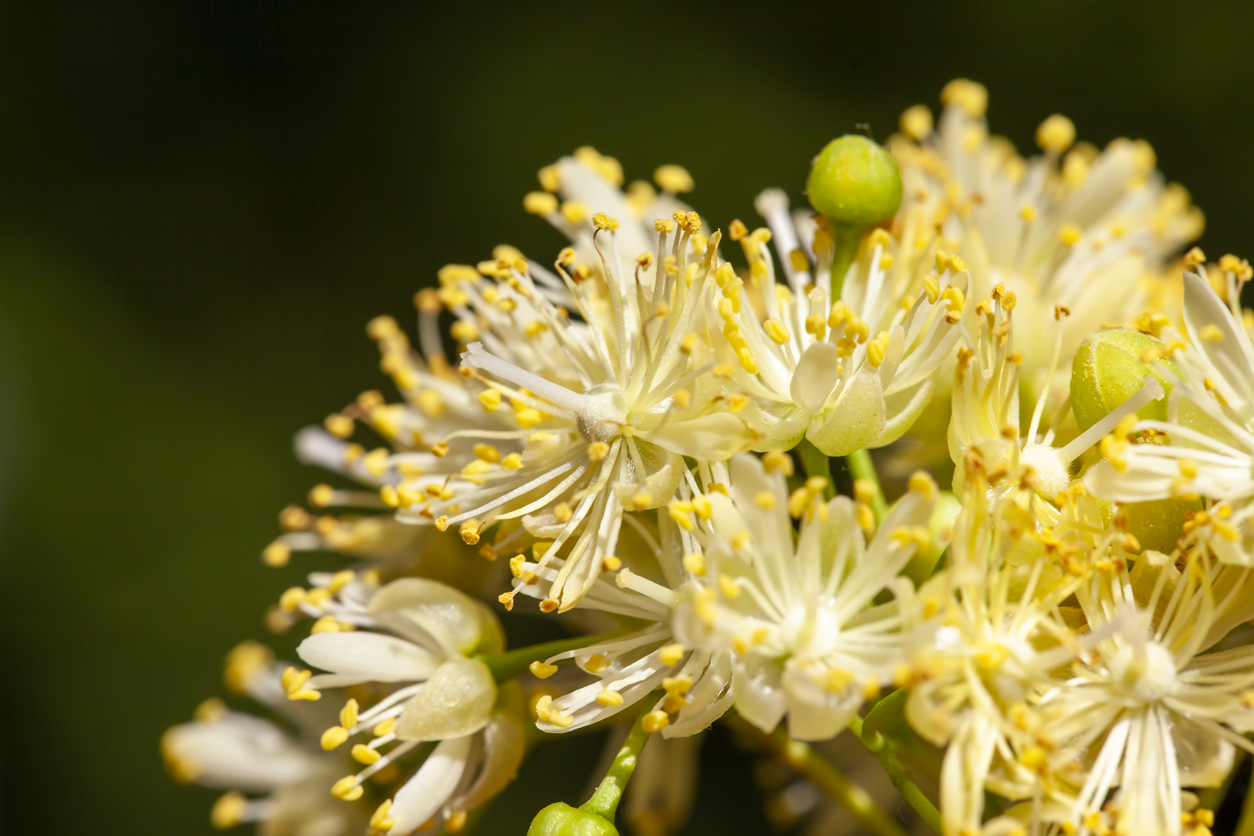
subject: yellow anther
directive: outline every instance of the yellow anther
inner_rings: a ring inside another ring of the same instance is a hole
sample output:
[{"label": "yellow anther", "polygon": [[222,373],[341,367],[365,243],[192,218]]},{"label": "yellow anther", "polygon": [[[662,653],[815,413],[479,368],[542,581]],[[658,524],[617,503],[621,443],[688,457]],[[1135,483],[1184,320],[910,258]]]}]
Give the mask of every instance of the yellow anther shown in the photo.
[{"label": "yellow anther", "polygon": [[[826,338],[826,323],[821,313],[812,313],[807,316],[804,321],[804,325],[805,331],[820,340]],[[785,329],[784,334],[788,333]]]},{"label": "yellow anther", "polygon": [[1199,337],[1202,341],[1209,342],[1222,342],[1224,338],[1223,330],[1216,324],[1212,323],[1202,327]]},{"label": "yellow anther", "polygon": [[569,522],[573,515],[573,511],[568,503],[564,502],[556,504],[553,510],[556,521],[562,524]]},{"label": "yellow anther", "polygon": [[921,141],[931,134],[933,129],[933,117],[929,109],[923,105],[915,105],[903,112],[899,121],[899,125],[902,132],[915,141]]},{"label": "yellow anther", "polygon": [[578,201],[568,200],[561,204],[560,210],[563,217],[566,221],[572,224],[578,224],[585,220],[589,217],[590,211],[586,205]]},{"label": "yellow anther", "polygon": [[370,827],[375,831],[384,832],[391,830],[394,825],[394,821],[390,816],[390,811],[392,804],[392,800],[388,799],[381,803],[371,816],[369,823]]},{"label": "yellow anther", "polygon": [[328,416],[324,421],[324,426],[328,432],[337,437],[342,438],[347,438],[352,435],[354,428],[354,423],[353,418],[337,413]]},{"label": "yellow anther", "polygon": [[868,534],[874,531],[875,527],[875,519],[873,509],[868,504],[858,504],[856,508],[856,520],[860,528]]},{"label": "yellow anther", "polygon": [[773,451],[765,454],[762,458],[765,471],[769,474],[777,471],[782,471],[785,477],[790,477],[794,474],[795,466],[792,457],[786,453],[778,451]]},{"label": "yellow anther", "polygon": [[351,751],[352,758],[358,762],[367,765],[377,762],[381,757],[380,753],[376,750],[362,744],[355,744]]},{"label": "yellow anther", "polygon": [[1037,211],[1035,207],[1031,205],[1024,205],[1019,211],[1020,218],[1026,223],[1032,223],[1037,217]]},{"label": "yellow anther", "polygon": [[262,555],[263,562],[267,565],[273,567],[278,567],[285,566],[290,561],[291,553],[290,547],[286,543],[281,540],[276,540],[264,549]]},{"label": "yellow anther", "polygon": [[621,559],[613,555],[606,555],[602,561],[602,568],[604,571],[611,572],[617,571],[622,568],[622,563]]},{"label": "yellow anther", "polygon": [[663,165],[654,171],[654,180],[658,187],[664,191],[674,193],[684,193],[692,191],[695,185],[693,179],[687,170],[677,165]]},{"label": "yellow anther", "polygon": [[735,579],[725,574],[721,574],[718,579],[718,585],[721,592],[728,598],[735,598],[739,596],[740,592],[739,586]]},{"label": "yellow anther", "polygon": [[908,489],[921,495],[929,501],[934,500],[938,492],[938,488],[934,479],[927,473],[923,471],[916,471],[909,477],[908,484]]},{"label": "yellow anther", "polygon": [[678,643],[674,643],[661,647],[658,652],[659,658],[663,665],[673,666],[679,663],[683,657],[685,653],[684,647]]},{"label": "yellow anther", "polygon": [[1078,226],[1072,223],[1067,223],[1062,225],[1059,231],[1059,240],[1066,246],[1073,246],[1078,243],[1083,239],[1083,232]]},{"label": "yellow anther", "polygon": [[354,801],[361,797],[364,791],[354,775],[349,775],[341,779],[334,784],[330,791],[333,797],[341,800],[350,801]]},{"label": "yellow anther", "polygon": [[607,230],[611,228],[611,219],[603,213],[599,212],[592,215],[592,222],[593,226],[600,230]]},{"label": "yellow anther", "polygon": [[504,469],[513,470],[521,468],[523,464],[521,454],[516,452],[508,455],[502,459],[501,464]]},{"label": "yellow anther", "polygon": [[546,679],[556,673],[559,668],[555,665],[538,660],[533,662],[529,665],[529,669],[533,675],[539,679]]},{"label": "yellow anther", "polygon": [[228,712],[226,705],[220,698],[212,697],[203,701],[195,710],[193,715],[195,720],[199,722],[210,723],[217,722],[224,718]]},{"label": "yellow anther", "polygon": [[477,326],[470,322],[463,320],[458,320],[451,325],[450,332],[452,336],[457,342],[465,344],[474,342],[480,338],[480,332]]},{"label": "yellow anther", "polygon": [[882,365],[891,337],[892,336],[886,331],[879,333],[874,339],[867,343],[867,359],[869,364],[874,368],[878,368]]},{"label": "yellow anther", "polygon": [[970,118],[979,118],[985,114],[987,107],[987,90],[983,85],[964,79],[957,79],[948,83],[943,89],[941,95],[942,104],[960,107]]},{"label": "yellow anther", "polygon": [[759,509],[768,511],[774,509],[776,505],[776,497],[774,493],[770,491],[761,491],[756,494],[754,498],[754,505]]},{"label": "yellow anther", "polygon": [[228,829],[234,827],[243,822],[247,809],[247,800],[242,794],[232,791],[221,796],[215,803],[210,814],[210,822],[216,829]]},{"label": "yellow anther", "polygon": [[326,615],[316,620],[312,626],[310,631],[311,635],[340,632],[342,627],[335,617],[331,615]]},{"label": "yellow anther", "polygon": [[772,317],[767,320],[763,326],[766,333],[775,344],[779,345],[783,345],[791,341],[791,337],[790,332],[784,324],[777,318]]},{"label": "yellow anther", "polygon": [[612,707],[622,706],[624,700],[622,694],[612,689],[607,688],[598,692],[596,696],[596,702],[603,706]]},{"label": "yellow anther", "polygon": [[936,304],[940,297],[940,288],[938,279],[935,275],[929,274],[924,277],[923,284],[923,290],[930,304]]},{"label": "yellow anther", "polygon": [[1074,125],[1069,118],[1055,113],[1042,122],[1036,133],[1036,142],[1040,148],[1050,154],[1060,154],[1068,149],[1074,141],[1076,133]]},{"label": "yellow anther", "polygon": [[641,721],[642,728],[647,732],[652,733],[658,732],[665,728],[669,723],[669,715],[664,711],[660,710],[656,710],[645,714]]},{"label": "yellow anther", "polygon": [[338,725],[327,728],[321,736],[320,743],[323,750],[328,751],[333,750],[346,742],[349,736],[348,731],[343,727]]},{"label": "yellow anther", "polygon": [[531,192],[525,196],[523,202],[524,208],[528,213],[542,216],[551,214],[557,211],[559,203],[557,198],[553,194],[546,192]]}]

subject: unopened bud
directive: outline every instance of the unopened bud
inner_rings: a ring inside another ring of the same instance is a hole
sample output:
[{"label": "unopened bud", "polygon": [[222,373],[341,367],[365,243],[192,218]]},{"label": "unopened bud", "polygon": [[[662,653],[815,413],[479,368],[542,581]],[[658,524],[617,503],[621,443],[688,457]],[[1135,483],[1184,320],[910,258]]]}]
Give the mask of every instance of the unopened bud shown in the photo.
[{"label": "unopened bud", "polygon": [[[1127,329],[1107,329],[1093,334],[1082,343],[1073,362],[1070,386],[1074,413],[1081,430],[1087,429],[1111,413],[1139,391],[1146,374],[1155,374],[1164,389],[1164,397],[1142,407],[1136,414],[1142,419],[1166,420],[1166,399],[1174,380],[1141,360],[1147,349],[1159,348],[1162,344],[1151,336]],[[1164,357],[1157,362],[1174,375],[1175,367],[1169,358]]]},{"label": "unopened bud", "polygon": [[898,166],[889,152],[868,138],[858,135],[847,135],[830,142],[816,157],[807,180],[807,195],[813,207],[835,224],[856,228],[860,232],[867,227],[890,218],[896,213],[902,198],[902,182]]},{"label": "unopened bud", "polygon": [[618,836],[619,832],[613,823],[590,811],[574,808],[562,802],[557,802],[542,809],[533,820],[527,832],[527,836]]}]

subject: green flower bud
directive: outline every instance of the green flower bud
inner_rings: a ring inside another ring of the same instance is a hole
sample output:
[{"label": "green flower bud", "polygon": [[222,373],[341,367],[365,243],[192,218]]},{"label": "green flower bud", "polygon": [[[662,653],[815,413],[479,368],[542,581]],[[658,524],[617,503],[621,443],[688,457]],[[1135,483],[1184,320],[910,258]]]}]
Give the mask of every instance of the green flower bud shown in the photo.
[{"label": "green flower bud", "polygon": [[[1165,397],[1147,404],[1136,413],[1141,419],[1166,421],[1166,399],[1174,381],[1140,359],[1146,350],[1162,344],[1149,335],[1125,329],[1107,329],[1092,335],[1082,344],[1073,363],[1071,383],[1072,405],[1077,422],[1082,431],[1088,429],[1120,406],[1140,388],[1146,374],[1155,374],[1163,388]],[[1187,514],[1201,509],[1200,500],[1177,497],[1124,505],[1122,511],[1129,521],[1129,531],[1143,548],[1170,553],[1181,535]],[[1174,374],[1177,369],[1168,357],[1157,362]]]},{"label": "green flower bud", "polygon": [[618,830],[611,822],[592,812],[574,808],[562,802],[557,802],[542,809],[533,820],[527,832],[527,836],[618,836]]},{"label": "green flower bud", "polygon": [[[1139,390],[1146,374],[1155,374],[1164,389],[1164,397],[1149,403],[1136,412],[1141,419],[1166,420],[1166,397],[1170,392],[1173,379],[1140,360],[1146,349],[1159,347],[1161,343],[1151,336],[1126,329],[1106,329],[1093,334],[1082,343],[1073,361],[1070,387],[1074,413],[1080,429],[1085,431],[1119,407]],[[1158,362],[1174,374],[1175,368],[1170,359],[1164,358]]]},{"label": "green flower bud", "polygon": [[889,152],[868,138],[858,135],[847,135],[830,142],[816,157],[807,180],[807,193],[812,206],[836,225],[852,227],[860,233],[873,224],[889,219],[896,213],[902,198],[902,183],[898,166]]}]

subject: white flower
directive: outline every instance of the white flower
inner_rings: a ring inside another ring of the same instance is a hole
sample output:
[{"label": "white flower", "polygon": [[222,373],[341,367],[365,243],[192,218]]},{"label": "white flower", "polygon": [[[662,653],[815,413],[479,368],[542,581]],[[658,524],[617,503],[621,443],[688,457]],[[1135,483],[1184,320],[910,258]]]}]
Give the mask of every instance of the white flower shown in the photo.
[{"label": "white flower", "polygon": [[[458,526],[465,540],[475,543],[487,525],[520,518],[533,536],[554,541],[539,563],[563,562],[542,608],[568,610],[592,587],[616,545],[624,510],[647,510],[670,500],[685,470],[684,456],[703,462],[722,460],[752,444],[756,435],[731,411],[703,336],[703,300],[709,293],[707,278],[716,265],[717,233],[706,241],[697,213],[677,211],[672,219],[637,219],[623,195],[576,159],[560,161],[552,184],[569,196],[564,210],[550,194],[539,208],[577,245],[559,255],[555,275],[525,260],[495,266],[491,283],[471,271],[458,277],[452,308],[468,341],[461,370],[487,387],[479,395],[485,409],[495,410],[512,403],[511,431],[488,431],[469,426],[450,433],[445,441],[526,444],[519,455],[482,457],[458,471],[443,470],[408,481],[434,500],[399,511],[402,521],[435,515],[437,527]],[[574,311],[555,305],[546,288],[564,287]],[[596,255],[595,267],[578,261],[580,251]],[[588,205],[576,212],[568,204],[584,198]]]},{"label": "white flower", "polygon": [[[699,545],[665,512],[659,511],[656,533],[639,523],[635,526],[650,554],[623,556],[636,570],[619,565],[613,578],[600,577],[576,606],[576,611],[593,610],[645,623],[640,629],[590,642],[578,649],[562,652],[532,666],[532,673],[544,679],[552,675],[561,661],[573,660],[581,671],[596,680],[554,697],[542,697],[536,708],[540,730],[557,733],[581,729],[625,710],[660,688],[665,692],[645,719],[650,731],[661,731],[663,738],[685,737],[701,732],[732,706],[732,657],[728,653],[688,647],[676,640],[674,626],[675,612],[700,569]],[[560,560],[544,566],[519,557],[510,563],[516,575],[515,592],[542,599],[552,578],[562,569]],[[726,477],[725,467],[715,466],[714,473]]]},{"label": "white flower", "polygon": [[[985,483],[979,469],[967,473],[963,509],[956,518],[947,567],[921,587],[914,605],[919,620],[910,634],[909,694],[905,714],[912,728],[927,741],[946,748],[940,776],[940,812],[946,833],[980,833],[986,787],[1010,799],[1041,795],[1035,774],[1016,761],[1021,750],[1032,743],[1030,702],[1048,683],[1049,671],[1073,658],[1073,644],[1068,627],[1056,619],[1057,607],[1073,592],[1079,580],[1065,577],[1043,546],[1046,538],[1030,530],[1015,529],[1015,505],[1002,488]],[[1003,497],[992,503],[977,501],[989,493]]]},{"label": "white flower", "polygon": [[[747,285],[726,265],[714,275],[722,293],[713,308],[710,327],[716,351],[737,382],[753,399],[744,415],[765,437],[759,449],[789,449],[806,437],[827,455],[844,455],[864,447],[881,447],[903,435],[929,401],[935,372],[953,351],[967,280],[961,260],[937,253],[935,275],[923,275],[932,264],[898,246],[890,235],[876,230],[845,276],[831,275],[834,245],[831,232],[802,211],[790,216],[785,193],[773,189],[760,194],[755,205],[771,227],[750,233],[735,225],[733,239],[741,242],[751,267]],[[774,264],[765,243],[773,240],[788,283],[776,284]]]},{"label": "white flower", "polygon": [[[993,289],[992,297],[975,305],[975,337],[963,334],[966,345],[960,348],[951,397],[952,405],[949,438],[951,456],[955,464],[955,494],[962,494],[962,480],[973,454],[987,473],[1001,468],[1004,475],[1025,473],[1025,482],[1033,488],[1032,509],[1044,525],[1054,525],[1060,520],[1060,498],[1072,483],[1071,464],[1127,417],[1164,394],[1156,377],[1147,374],[1139,391],[1089,428],[1075,436],[1073,427],[1065,427],[1070,408],[1055,414],[1047,427],[1043,421],[1049,397],[1043,393],[1037,400],[1026,432],[1020,430],[1020,385],[1023,354],[1015,349],[1017,325],[1023,318],[1012,316],[1018,302],[1016,295],[999,285]],[[1064,444],[1058,445],[1060,429],[1074,436]],[[1055,339],[1055,359],[1061,339]]]},{"label": "white flower", "polygon": [[[1069,120],[1056,114],[1043,122],[1035,137],[1044,154],[1023,160],[1006,139],[989,136],[986,120],[987,92],[980,84],[957,79],[941,93],[945,105],[934,133],[931,114],[922,105],[909,109],[900,120],[904,136],[895,137],[888,146],[900,163],[905,197],[900,213],[918,232],[918,240],[903,239],[903,246],[926,246],[938,230],[971,267],[974,294],[983,298],[998,283],[1019,296],[1026,345],[1052,345],[1050,318],[1059,304],[1072,314],[1062,325],[1060,366],[1066,368],[1082,340],[1105,323],[1132,324],[1155,291],[1142,288],[1143,277],[1162,275],[1171,257],[1202,231],[1203,219],[1180,185],[1164,186],[1152,148],[1143,141],[1115,140],[1103,152],[1084,142],[1073,145],[1076,130]],[[1035,396],[1041,394],[1051,361],[1046,351],[1032,351],[1025,358],[1024,379]],[[1051,395],[1058,404],[1066,397],[1062,386]]]},{"label": "white flower", "polygon": [[[1169,327],[1162,332],[1165,341],[1161,356],[1174,350],[1174,369],[1179,373],[1168,400],[1167,421],[1140,420],[1103,441],[1104,460],[1089,471],[1084,485],[1097,496],[1124,502],[1136,502],[1192,494],[1214,501],[1213,507],[1194,518],[1190,528],[1201,528],[1212,551],[1227,563],[1254,565],[1254,345],[1239,300],[1239,288],[1249,276],[1249,266],[1232,258],[1225,273],[1228,281],[1227,305],[1199,273],[1185,274],[1184,321],[1192,342],[1188,344]],[[1151,443],[1129,443],[1127,437],[1134,432],[1152,434]]]},{"label": "white flower", "polygon": [[289,668],[283,678],[290,699],[316,699],[320,688],[349,686],[370,682],[389,690],[375,704],[363,709],[351,698],[340,711],[339,724],[328,727],[321,737],[323,749],[333,750],[357,735],[368,734],[369,742],[353,745],[351,755],[365,768],[334,783],[330,794],[347,801],[361,797],[363,781],[430,741],[439,741],[413,776],[370,818],[373,829],[404,836],[435,818],[452,831],[459,828],[468,810],[491,797],[511,780],[523,755],[522,727],[515,708],[501,703],[488,666],[469,655],[501,651],[504,642],[496,619],[486,607],[448,586],[424,579],[411,578],[394,581],[376,592],[351,622],[370,628],[316,633],[302,642],[297,651],[305,662],[329,672],[317,675]]},{"label": "white flower", "polygon": [[[741,716],[768,732],[787,716],[790,736],[804,740],[825,739],[844,729],[864,700],[891,679],[900,657],[902,615],[896,604],[873,607],[874,598],[885,590],[909,595],[910,582],[897,576],[918,546],[929,541],[927,526],[936,492],[934,482],[920,474],[868,544],[858,522],[853,503],[843,496],[823,503],[824,479],[812,479],[790,496],[785,483],[786,458],[774,453],[770,474],[758,458],[742,454],[731,461],[729,495],[711,491],[694,511],[702,523],[689,522],[700,548],[689,561],[700,570],[677,615],[676,633],[682,644],[732,655],[735,705]],[[790,517],[803,519],[799,533],[794,531]]]},{"label": "white flower", "polygon": [[[1070,824],[1082,834],[1090,832],[1089,815],[1101,809],[1110,790],[1117,788],[1113,808],[1117,832],[1175,835],[1181,833],[1182,786],[1217,786],[1232,768],[1233,745],[1254,752],[1254,746],[1241,733],[1254,729],[1254,649],[1248,646],[1220,652],[1201,652],[1223,635],[1215,630],[1218,618],[1248,581],[1248,570],[1233,582],[1222,564],[1205,565],[1199,558],[1191,558],[1179,573],[1169,561],[1143,555],[1131,575],[1125,569],[1095,574],[1076,592],[1092,637],[1072,675],[1041,698],[1042,732],[1058,747],[1051,758],[1059,763],[1082,764]],[[1072,774],[1065,769],[1055,773],[1066,781]]]}]

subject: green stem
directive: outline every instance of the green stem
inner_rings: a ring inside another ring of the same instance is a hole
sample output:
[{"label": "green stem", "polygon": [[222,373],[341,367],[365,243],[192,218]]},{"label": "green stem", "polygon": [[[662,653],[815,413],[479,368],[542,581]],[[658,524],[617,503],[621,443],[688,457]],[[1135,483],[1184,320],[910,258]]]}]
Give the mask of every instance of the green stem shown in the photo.
[{"label": "green stem", "polygon": [[831,299],[836,300],[840,298],[841,288],[848,269],[856,257],[861,239],[868,227],[855,227],[832,221],[831,228],[834,240],[833,260],[831,268]]},{"label": "green stem", "polygon": [[862,448],[846,456],[846,462],[852,475],[855,480],[862,480],[871,484],[875,488],[871,506],[877,526],[882,522],[887,512],[887,505],[869,449]]},{"label": "green stem", "polygon": [[830,458],[816,448],[810,441],[803,439],[796,449],[807,477],[813,477],[817,476],[826,479],[826,486],[824,490],[824,499],[829,500],[835,496],[835,487],[832,475]]},{"label": "green stem", "polygon": [[888,739],[879,733],[879,729],[888,715],[898,709],[899,705],[905,698],[905,691],[898,691],[883,700],[873,708],[865,720],[856,716],[850,723],[849,727],[871,754],[875,756],[896,788],[934,833],[941,834],[941,826],[939,814],[935,806],[919,788],[897,756]]},{"label": "green stem", "polygon": [[878,836],[906,836],[904,829],[877,805],[864,789],[851,781],[833,765],[806,744],[790,739],[781,727],[769,734],[762,731],[734,712],[730,712],[723,720],[742,737],[769,751],[847,810],[865,830]]},{"label": "green stem", "polygon": [[615,757],[606,775],[591,797],[580,809],[595,814],[613,823],[618,804],[625,788],[636,766],[640,754],[650,737],[650,732],[644,730],[642,723],[645,715],[651,710],[654,703],[652,699],[645,699],[643,708],[633,725],[621,748]]},{"label": "green stem", "polygon": [[573,637],[514,649],[499,653],[482,655],[478,658],[489,668],[497,684],[501,684],[527,671],[533,662],[542,661],[556,654],[589,646],[622,635],[623,631],[598,635]]}]

